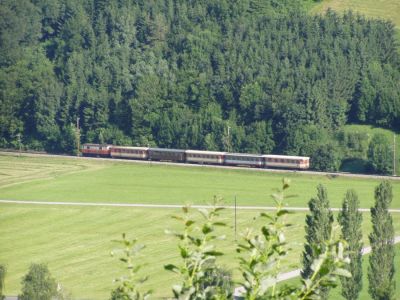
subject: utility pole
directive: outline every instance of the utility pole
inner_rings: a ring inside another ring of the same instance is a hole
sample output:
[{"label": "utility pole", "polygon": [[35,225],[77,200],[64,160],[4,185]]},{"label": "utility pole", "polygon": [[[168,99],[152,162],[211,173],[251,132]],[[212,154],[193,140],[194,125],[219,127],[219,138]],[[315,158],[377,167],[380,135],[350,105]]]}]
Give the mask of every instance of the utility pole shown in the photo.
[{"label": "utility pole", "polygon": [[78,117],[77,116],[76,125],[76,140],[77,152],[77,156],[81,155],[80,154],[80,133],[79,122],[80,118]]},{"label": "utility pole", "polygon": [[228,152],[230,152],[230,143],[231,145],[230,138],[230,130],[231,128],[228,124],[227,131],[227,140],[228,138],[227,145],[228,143],[227,147],[228,145],[227,149],[228,147]]},{"label": "utility pole", "polygon": [[17,134],[19,149],[19,156],[21,156],[21,149],[22,151],[21,142],[21,134],[19,133]]},{"label": "utility pole", "polygon": [[235,194],[234,203],[234,227],[235,237],[235,241],[237,241],[237,198]]}]

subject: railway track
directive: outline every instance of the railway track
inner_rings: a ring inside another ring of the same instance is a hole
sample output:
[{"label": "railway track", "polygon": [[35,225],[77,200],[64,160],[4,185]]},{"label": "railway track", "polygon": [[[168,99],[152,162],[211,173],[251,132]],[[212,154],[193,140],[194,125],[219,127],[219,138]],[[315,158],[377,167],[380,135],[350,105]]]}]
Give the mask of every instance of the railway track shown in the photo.
[{"label": "railway track", "polygon": [[373,179],[388,180],[400,180],[400,176],[379,175],[369,174],[361,174],[342,172],[326,172],[303,170],[274,169],[268,168],[258,168],[229,166],[223,165],[193,164],[158,161],[139,160],[135,160],[111,158],[84,157],[80,156],[74,156],[62,154],[49,154],[45,152],[33,151],[21,151],[5,149],[0,151],[0,155],[17,155],[37,157],[47,157],[52,158],[56,157],[60,158],[69,158],[81,160],[115,161],[129,163],[137,163],[153,165],[168,165],[188,167],[213,168],[224,169],[243,170],[247,170],[260,172],[281,173],[290,173],[310,175],[325,176],[332,178],[343,177]]}]

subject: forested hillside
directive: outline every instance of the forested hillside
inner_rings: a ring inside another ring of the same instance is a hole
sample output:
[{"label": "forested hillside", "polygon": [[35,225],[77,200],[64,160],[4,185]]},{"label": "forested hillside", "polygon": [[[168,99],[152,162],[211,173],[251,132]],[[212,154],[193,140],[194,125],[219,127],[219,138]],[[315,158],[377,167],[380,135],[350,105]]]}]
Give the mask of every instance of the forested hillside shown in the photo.
[{"label": "forested hillside", "polygon": [[350,12],[342,15],[329,11],[321,16],[312,16],[303,11],[302,2],[275,0],[110,0],[3,0],[0,5],[0,147],[18,147],[19,136],[24,147],[55,152],[73,152],[75,148],[75,125],[78,117],[81,129],[81,142],[110,143],[128,145],[155,145],[164,147],[319,156],[327,159],[319,168],[337,169],[337,145],[332,138],[346,123],[365,123],[400,130],[400,59],[396,47],[393,24],[382,20],[371,20]]}]

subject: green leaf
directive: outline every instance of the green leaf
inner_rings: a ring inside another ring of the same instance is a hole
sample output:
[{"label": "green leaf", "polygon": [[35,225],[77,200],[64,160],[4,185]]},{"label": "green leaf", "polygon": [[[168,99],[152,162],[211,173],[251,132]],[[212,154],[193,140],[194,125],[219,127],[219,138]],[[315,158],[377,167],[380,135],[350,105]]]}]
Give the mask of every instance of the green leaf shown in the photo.
[{"label": "green leaf", "polygon": [[212,227],[208,224],[206,224],[208,223],[204,224],[202,228],[202,232],[203,234],[207,234],[213,231]]},{"label": "green leaf", "polygon": [[182,290],[182,286],[180,285],[173,285],[172,288],[174,292],[178,295],[181,294]]},{"label": "green leaf", "polygon": [[287,178],[283,178],[283,190],[287,189],[288,187],[289,189],[290,183],[291,182],[290,179]]},{"label": "green leaf", "polygon": [[222,256],[223,254],[222,252],[216,251],[208,251],[204,253],[207,255],[218,256]]},{"label": "green leaf", "polygon": [[201,208],[197,210],[202,214],[202,216],[206,219],[208,219],[209,213],[207,209]]},{"label": "green leaf", "polygon": [[346,277],[352,277],[351,273],[347,270],[342,268],[338,268],[334,270],[333,274]]},{"label": "green leaf", "polygon": [[182,217],[173,215],[173,216],[170,217],[172,218],[180,221],[184,221],[184,217],[183,219]]},{"label": "green leaf", "polygon": [[188,220],[185,222],[185,226],[188,227],[194,224],[196,222],[192,220]]},{"label": "green leaf", "polygon": [[186,258],[188,257],[188,252],[186,248],[179,246],[181,257],[185,259]]},{"label": "green leaf", "polygon": [[323,263],[323,259],[322,258],[318,258],[314,260],[311,266],[311,269],[316,272],[320,272],[319,271]]},{"label": "green leaf", "polygon": [[278,217],[288,214],[293,213],[286,209],[282,209],[278,211],[277,215]]},{"label": "green leaf", "polygon": [[273,220],[273,217],[270,215],[266,213],[260,213],[260,216],[263,217],[267,218],[268,219]]},{"label": "green leaf", "polygon": [[227,224],[223,222],[213,222],[212,225],[217,226],[227,226]]},{"label": "green leaf", "polygon": [[166,264],[168,265],[164,265],[164,269],[170,271],[174,272],[178,272],[179,270],[180,269],[176,266],[172,264]]}]

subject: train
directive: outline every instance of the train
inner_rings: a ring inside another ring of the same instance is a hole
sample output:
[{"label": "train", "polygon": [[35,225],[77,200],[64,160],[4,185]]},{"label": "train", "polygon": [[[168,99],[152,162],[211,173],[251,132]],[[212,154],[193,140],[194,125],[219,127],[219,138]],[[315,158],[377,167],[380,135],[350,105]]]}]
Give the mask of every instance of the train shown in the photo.
[{"label": "train", "polygon": [[273,155],[250,154],[197,150],[167,149],[162,148],[140,147],[106,145],[98,144],[83,144],[81,147],[81,152],[83,156],[89,156],[111,158],[140,160],[172,162],[194,164],[203,164],[227,166],[251,167],[262,168],[271,168],[292,169],[305,170],[310,168],[310,158],[302,156]]}]

